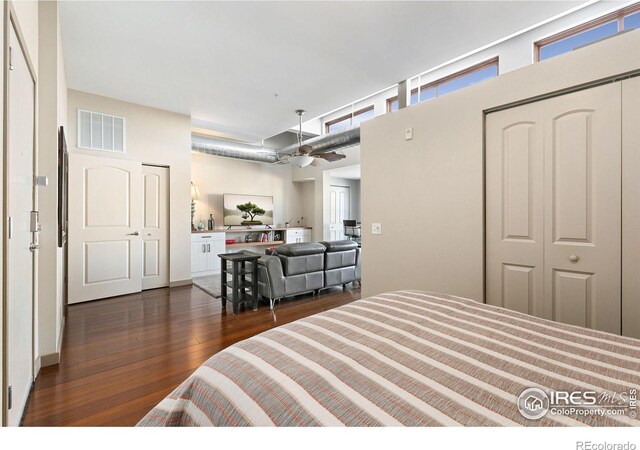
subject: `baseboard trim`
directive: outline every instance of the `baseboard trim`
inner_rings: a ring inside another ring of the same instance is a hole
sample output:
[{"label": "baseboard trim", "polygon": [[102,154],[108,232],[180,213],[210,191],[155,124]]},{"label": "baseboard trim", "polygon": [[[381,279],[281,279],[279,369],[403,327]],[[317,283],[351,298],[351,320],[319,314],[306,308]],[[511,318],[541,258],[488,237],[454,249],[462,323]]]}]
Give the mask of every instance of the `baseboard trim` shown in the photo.
[{"label": "baseboard trim", "polygon": [[53,365],[59,364],[60,360],[60,352],[57,352],[49,354],[43,355],[40,357],[41,363],[41,368]]},{"label": "baseboard trim", "polygon": [[183,286],[187,286],[192,285],[192,280],[190,279],[186,279],[188,280],[171,281],[169,285],[170,288],[178,287]]},{"label": "baseboard trim", "polygon": [[33,368],[34,374],[33,376],[35,380],[38,377],[40,369],[42,368],[42,364],[41,357],[39,356],[35,359]]},{"label": "baseboard trim", "polygon": [[62,345],[63,341],[64,331],[66,324],[66,317],[62,315],[62,319],[58,339],[57,351],[61,356],[62,350]]}]

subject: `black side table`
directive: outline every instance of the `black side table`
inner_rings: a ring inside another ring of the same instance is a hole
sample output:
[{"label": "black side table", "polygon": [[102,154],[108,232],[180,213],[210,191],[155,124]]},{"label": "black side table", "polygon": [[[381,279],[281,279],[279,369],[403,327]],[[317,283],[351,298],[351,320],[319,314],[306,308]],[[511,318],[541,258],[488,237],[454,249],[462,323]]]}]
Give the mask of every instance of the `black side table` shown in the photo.
[{"label": "black side table", "polygon": [[[237,252],[217,255],[221,258],[221,296],[222,308],[226,307],[227,300],[232,302],[234,315],[238,313],[239,305],[246,302],[251,302],[253,310],[257,310],[258,304],[258,279],[257,260],[262,256],[257,254]],[[231,288],[232,296],[228,297],[227,288]],[[228,281],[228,275],[230,273],[232,280],[230,285]],[[246,267],[247,262],[251,262],[251,268]],[[250,275],[250,279],[245,278],[248,273]],[[250,294],[246,292],[249,290]]]}]

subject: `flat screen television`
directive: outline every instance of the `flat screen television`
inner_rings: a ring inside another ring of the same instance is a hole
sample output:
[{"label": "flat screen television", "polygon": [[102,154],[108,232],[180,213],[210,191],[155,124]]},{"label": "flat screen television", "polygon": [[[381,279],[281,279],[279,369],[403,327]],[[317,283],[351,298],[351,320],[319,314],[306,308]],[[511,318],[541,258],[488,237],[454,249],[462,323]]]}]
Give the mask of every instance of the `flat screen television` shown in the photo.
[{"label": "flat screen television", "polygon": [[273,196],[248,195],[230,194],[223,194],[223,222],[225,226],[244,226],[273,225]]}]

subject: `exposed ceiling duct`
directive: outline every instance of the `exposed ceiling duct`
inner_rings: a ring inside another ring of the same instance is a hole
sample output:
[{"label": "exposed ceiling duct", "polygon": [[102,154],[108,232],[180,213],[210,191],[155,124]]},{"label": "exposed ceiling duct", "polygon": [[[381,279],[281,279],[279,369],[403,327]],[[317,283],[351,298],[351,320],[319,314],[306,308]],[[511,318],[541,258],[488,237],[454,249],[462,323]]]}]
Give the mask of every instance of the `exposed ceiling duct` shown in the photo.
[{"label": "exposed ceiling duct", "polygon": [[[306,140],[302,144],[312,146],[314,152],[322,153],[332,151],[343,148],[354,146],[360,143],[360,125],[356,125],[345,129]],[[276,151],[278,155],[285,155],[295,153],[298,149],[299,145],[295,143],[277,150]]]},{"label": "exposed ceiling duct", "polygon": [[[298,149],[299,145],[297,143],[275,150],[267,149],[263,147],[249,144],[235,142],[216,138],[197,135],[192,135],[192,150],[206,154],[266,163],[272,163],[276,162],[283,156],[295,153]],[[305,140],[303,144],[312,146],[314,152],[328,152],[343,148],[354,146],[360,144],[360,126],[357,125],[343,130]]]},{"label": "exposed ceiling duct", "polygon": [[246,160],[267,163],[273,163],[278,161],[278,156],[274,150],[267,149],[259,146],[225,140],[197,135],[192,135],[192,150],[209,155],[226,157]]}]

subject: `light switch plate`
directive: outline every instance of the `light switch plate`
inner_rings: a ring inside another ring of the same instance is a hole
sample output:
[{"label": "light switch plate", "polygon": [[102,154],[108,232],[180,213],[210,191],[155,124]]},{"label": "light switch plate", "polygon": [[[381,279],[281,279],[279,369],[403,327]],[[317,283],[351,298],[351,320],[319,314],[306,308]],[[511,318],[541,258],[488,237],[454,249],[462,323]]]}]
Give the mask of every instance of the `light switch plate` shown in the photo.
[{"label": "light switch plate", "polygon": [[405,140],[411,140],[413,137],[413,129],[410,127],[405,129]]},{"label": "light switch plate", "polygon": [[382,227],[380,223],[372,223],[372,234],[377,235],[381,235],[382,233]]}]

